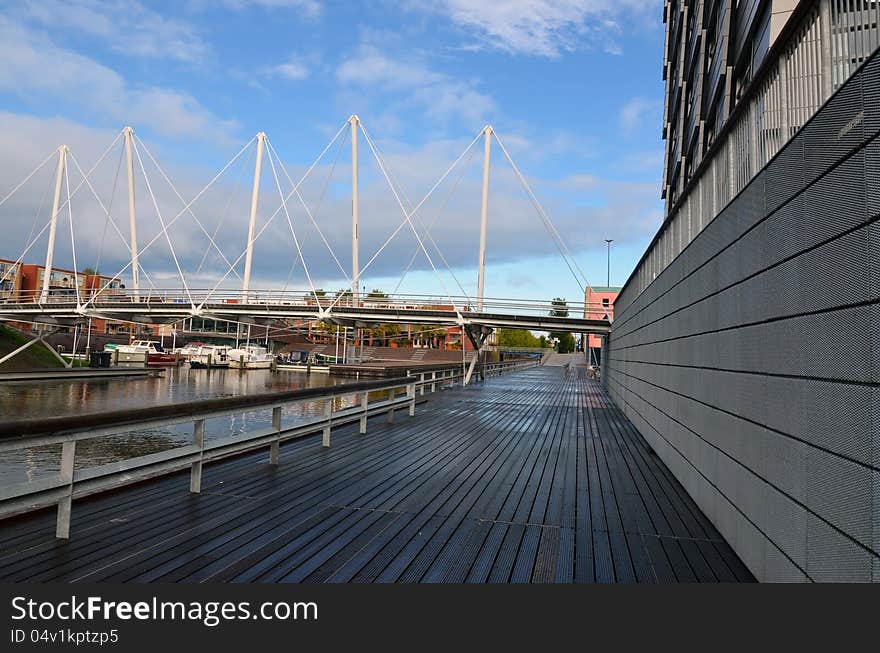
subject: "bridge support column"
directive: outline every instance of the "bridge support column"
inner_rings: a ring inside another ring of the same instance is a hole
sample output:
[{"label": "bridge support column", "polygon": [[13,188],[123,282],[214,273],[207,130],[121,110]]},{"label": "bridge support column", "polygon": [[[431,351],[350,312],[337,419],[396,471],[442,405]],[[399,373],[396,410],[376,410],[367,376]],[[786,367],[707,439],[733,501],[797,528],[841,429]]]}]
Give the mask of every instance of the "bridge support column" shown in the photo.
[{"label": "bridge support column", "polygon": [[[492,332],[492,328],[486,327],[480,327],[480,334],[474,334],[472,327],[465,327],[466,333],[474,348],[474,355],[463,379],[463,386],[467,386],[470,382],[475,369],[479,369],[478,373],[481,379],[485,379],[483,368],[483,354],[486,343]],[[479,368],[476,367],[479,363]]]},{"label": "bridge support column", "polygon": [[260,132],[257,136],[257,147],[252,195],[249,219],[249,225],[243,282],[243,302],[248,303],[248,294],[250,283],[253,253],[253,246],[255,227],[255,223],[259,196],[262,160],[266,137],[265,132]]},{"label": "bridge support column", "polygon": [[477,311],[481,313],[483,309],[487,231],[488,207],[490,160],[492,130],[492,126],[486,125],[483,130],[484,138],[484,155],[481,212],[480,244],[478,268],[478,286]]},{"label": "bridge support column", "polygon": [[353,306],[359,306],[359,210],[358,169],[358,129],[359,119],[356,115],[352,115],[349,120],[351,131],[352,183],[352,298]]},{"label": "bridge support column", "polygon": [[63,144],[58,151],[59,153],[52,211],[50,218],[50,226],[47,249],[42,288],[39,301],[42,303],[47,301],[49,296],[50,282],[54,252],[62,182],[65,166],[67,147]]},{"label": "bridge support column", "polygon": [[134,301],[139,302],[139,277],[138,246],[136,223],[135,196],[133,159],[132,155],[133,147],[133,131],[131,127],[124,128],[124,136],[128,185],[128,200],[130,231],[131,267]]}]

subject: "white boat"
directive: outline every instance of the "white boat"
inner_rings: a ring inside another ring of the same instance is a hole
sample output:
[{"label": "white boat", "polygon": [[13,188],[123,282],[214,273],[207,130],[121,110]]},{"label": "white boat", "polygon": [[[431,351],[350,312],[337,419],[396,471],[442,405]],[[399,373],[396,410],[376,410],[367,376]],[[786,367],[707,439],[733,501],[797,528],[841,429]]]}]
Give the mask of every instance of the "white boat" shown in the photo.
[{"label": "white boat", "polygon": [[268,352],[266,348],[258,345],[246,345],[240,348],[236,348],[228,350],[229,367],[233,369],[269,369],[272,365],[274,356]]},{"label": "white boat", "polygon": [[191,368],[201,369],[214,368],[224,368],[229,367],[230,363],[229,356],[229,347],[222,345],[202,345],[189,355],[189,363]]},{"label": "white boat", "polygon": [[191,356],[197,352],[202,343],[190,343],[174,351],[179,354],[180,358],[185,361],[189,361]]},{"label": "white boat", "polygon": [[118,365],[129,366],[152,366],[175,365],[179,360],[176,355],[166,352],[157,341],[141,340],[136,340],[128,345],[121,345],[116,348]]}]

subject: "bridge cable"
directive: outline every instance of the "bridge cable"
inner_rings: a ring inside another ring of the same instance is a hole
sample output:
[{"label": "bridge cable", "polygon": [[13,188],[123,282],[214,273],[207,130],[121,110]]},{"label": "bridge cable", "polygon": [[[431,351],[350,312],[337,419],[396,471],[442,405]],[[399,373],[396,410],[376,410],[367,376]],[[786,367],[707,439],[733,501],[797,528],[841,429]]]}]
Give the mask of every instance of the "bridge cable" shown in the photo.
[{"label": "bridge cable", "polygon": [[[149,158],[158,170],[162,176],[183,204],[185,201],[180,193],[151,153],[144,142],[135,134],[135,139],[144,149]],[[208,238],[210,245],[216,249],[225,263],[229,264],[228,260],[209,232],[206,229],[190,207],[191,203],[184,208],[190,215],[204,234]]]},{"label": "bridge cable", "polygon": [[193,309],[195,306],[172,243],[168,229],[160,210],[146,171],[145,167],[141,158],[137,139],[132,144],[149,193],[158,218],[162,227],[162,233],[164,234],[176,267],[185,291]]},{"label": "bridge cable", "polygon": [[317,303],[320,308],[320,302],[300,246],[299,240],[296,234],[290,215],[274,162],[273,149],[271,146],[267,150],[268,158],[279,195],[281,198],[283,209],[294,240],[294,242],[308,282]]},{"label": "bridge cable", "polygon": [[[351,281],[351,279],[335,254],[332,248],[328,242],[299,191],[299,187],[295,185],[294,191],[313,225],[316,229],[324,244],[339,268],[347,280]],[[282,162],[270,140],[267,138],[268,149],[273,152],[276,159],[278,160],[279,166],[284,173],[291,185],[293,185],[293,181],[288,174]],[[284,197],[282,193],[282,202],[284,202]],[[345,137],[342,142],[343,146],[345,142]],[[320,201],[323,201],[323,192]],[[326,184],[324,189],[326,192]],[[334,169],[336,164],[334,163]]]},{"label": "bridge cable", "polygon": [[[435,183],[434,185],[415,207],[411,213],[416,213],[442,183],[457,165],[478,141],[482,135],[480,132],[474,139],[452,164],[448,168]],[[359,271],[359,275],[366,271],[397,234],[406,224],[406,218],[390,235],[364,266]],[[335,305],[337,299],[331,306]]]},{"label": "bridge cable", "polygon": [[[233,184],[228,194],[227,201],[217,225],[212,235],[215,241],[225,219],[229,215],[229,210],[233,197],[240,188],[237,184]],[[201,260],[194,274],[199,276],[211,249],[210,242],[206,247]],[[246,169],[249,167],[251,159],[250,150],[248,156],[244,162],[243,168]],[[240,277],[236,270],[236,275]]]},{"label": "bridge cable", "polygon": [[[348,122],[345,122],[333,138],[328,143],[324,149],[312,163],[300,179],[296,185],[296,189],[302,184],[333,144],[348,126]],[[213,294],[228,276],[231,271],[232,267],[237,265],[246,254],[246,248],[237,258],[216,284],[207,294],[205,298],[197,308],[197,310],[201,310]],[[274,219],[281,211],[283,207],[279,207],[267,220],[254,237],[253,242],[256,242],[261,235]],[[292,190],[284,199],[288,199],[294,195]]]},{"label": "bridge cable", "polygon": [[58,150],[57,147],[46,159],[35,168],[18,184],[5,196],[0,201],[0,206],[1,206],[24,185],[42,168],[57,154]]},{"label": "bridge cable", "polygon": [[[202,188],[190,202],[168,223],[168,227],[172,226],[183,213],[203,195],[216,181],[241,155],[257,139],[254,137],[240,149],[238,153],[212,178],[206,186]],[[148,248],[162,236],[161,231],[139,251],[139,255],[145,253]],[[111,282],[116,279],[132,265],[130,260],[111,280]],[[110,282],[109,282],[94,296],[96,297],[108,287]],[[94,297],[85,303],[87,305],[93,301]],[[117,138],[121,137],[122,133],[121,131]],[[131,250],[129,245],[129,251]]]},{"label": "bridge cable", "polygon": [[[84,173],[72,151],[68,149],[68,156],[73,162],[75,167],[84,179],[81,183],[86,185],[101,207],[107,217],[107,219],[122,242],[122,244],[131,256],[131,245],[119,228],[112,216],[109,208],[105,206],[89,180],[87,175]],[[119,279],[120,275],[130,266],[130,260],[128,265],[107,281],[81,308],[85,308],[90,303],[92,299],[96,298],[106,290],[113,281]],[[143,272],[150,286],[155,290],[157,290],[150,276],[139,262],[138,269]]]},{"label": "bridge cable", "polygon": [[360,127],[381,171],[387,182],[401,210],[404,214],[405,218],[432,268],[438,280],[454,309],[456,308],[453,298],[432,260],[419,235],[418,231],[411,220],[409,214],[400,199],[391,182],[387,172],[376,150],[375,146],[364,125],[360,122]]},{"label": "bridge cable", "polygon": [[[431,230],[442,215],[456,190],[473,158],[476,153],[476,149],[472,149],[467,160],[461,168],[449,192],[446,196],[441,206],[428,225],[425,230],[428,236]],[[392,294],[395,295],[412,267],[420,251],[416,248],[408,264],[396,286]],[[467,299],[471,300],[460,283],[458,285]],[[457,277],[456,282],[458,283]]]},{"label": "bridge cable", "polygon": [[[341,155],[342,150],[347,142],[348,132],[344,131],[342,139],[336,153],[331,169],[326,178],[313,216],[317,218],[323,205],[323,201]],[[286,292],[298,262],[295,258],[290,270],[289,274],[282,291],[282,294]],[[282,163],[282,169],[292,185],[290,177]],[[305,237],[302,242],[305,243]]]},{"label": "bridge cable", "polygon": [[111,218],[112,206],[114,199],[124,154],[124,149],[120,147],[120,153],[116,172],[107,209],[107,213],[97,254],[94,269],[95,273],[98,274],[107,232],[108,224]]},{"label": "bridge cable", "polygon": [[[552,222],[549,218],[535,195],[522,174],[517,167],[497,133],[493,129],[493,134],[501,149],[523,188],[527,194],[552,237],[554,237],[558,248],[575,279],[582,291],[585,291],[585,285],[580,282],[582,278],[587,287],[590,285],[586,276],[578,265],[576,260],[562,239]],[[572,263],[580,274],[580,279],[572,267]],[[570,264],[568,259],[572,259]]]},{"label": "bridge cable", "polygon": [[[425,228],[419,217],[415,214],[411,213],[412,216],[416,221],[420,229],[423,229],[425,238],[428,239],[437,253],[461,291],[463,296],[470,301],[470,298],[449,264],[433,237],[430,228]],[[412,212],[412,205],[404,189],[395,177],[391,169],[385,162],[384,158],[377,152],[376,154],[388,171],[389,176],[394,185],[400,192],[404,201],[408,207],[407,212]],[[420,251],[416,248],[410,267]],[[403,279],[403,276],[398,284],[399,286]],[[472,149],[471,158],[474,152]],[[404,272],[404,278],[407,272]]]},{"label": "bridge cable", "polygon": [[[45,223],[41,230],[25,248],[15,262],[0,279],[0,283],[6,280],[8,276],[16,267],[20,265],[27,253],[36,243],[50,226],[53,218],[50,216],[49,220]],[[89,171],[88,175],[91,175],[100,164],[122,135],[121,131],[109,146],[104,151]],[[42,167],[47,162],[45,161],[37,168],[7,196],[0,202],[0,206],[4,202]],[[70,196],[75,196],[85,181],[77,186]],[[61,211],[67,205],[66,201],[58,210]]]}]

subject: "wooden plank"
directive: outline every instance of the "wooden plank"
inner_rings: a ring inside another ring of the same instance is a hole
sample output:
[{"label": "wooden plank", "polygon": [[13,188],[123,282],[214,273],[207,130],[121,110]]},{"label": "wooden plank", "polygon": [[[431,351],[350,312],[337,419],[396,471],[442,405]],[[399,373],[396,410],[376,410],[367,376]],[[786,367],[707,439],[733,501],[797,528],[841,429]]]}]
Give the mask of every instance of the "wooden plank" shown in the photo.
[{"label": "wooden plank", "polygon": [[46,511],[0,522],[0,580],[17,582],[57,580],[199,582],[648,582],[753,580],[749,572],[597,383],[585,379],[582,369],[563,377],[559,369],[537,368],[459,390],[436,393],[413,420],[405,417],[392,426],[372,417],[368,435],[360,436],[357,423],[334,430],[332,448],[322,448],[319,435],[283,444],[278,466],[269,465],[266,452],[258,451],[205,466],[201,495],[189,495],[185,473],[159,478],[74,503],[70,542],[54,540],[54,512]]}]

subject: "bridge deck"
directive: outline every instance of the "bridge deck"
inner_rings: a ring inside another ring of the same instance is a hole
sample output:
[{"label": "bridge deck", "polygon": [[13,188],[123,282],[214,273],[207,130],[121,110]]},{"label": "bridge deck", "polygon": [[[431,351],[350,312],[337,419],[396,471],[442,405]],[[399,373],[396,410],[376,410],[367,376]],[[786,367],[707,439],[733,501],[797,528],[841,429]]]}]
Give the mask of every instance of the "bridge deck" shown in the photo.
[{"label": "bridge deck", "polygon": [[422,405],[416,418],[400,417],[392,427],[378,417],[364,437],[347,427],[334,433],[332,448],[324,450],[316,437],[282,446],[280,466],[269,467],[266,453],[248,455],[206,468],[202,495],[188,494],[188,475],[170,476],[74,503],[70,542],[54,541],[54,513],[45,512],[0,523],[0,581],[203,581],[648,582],[753,580],[747,569],[597,383],[584,379],[582,370],[566,373],[563,368],[540,368],[487,381],[467,390],[446,391]]}]

